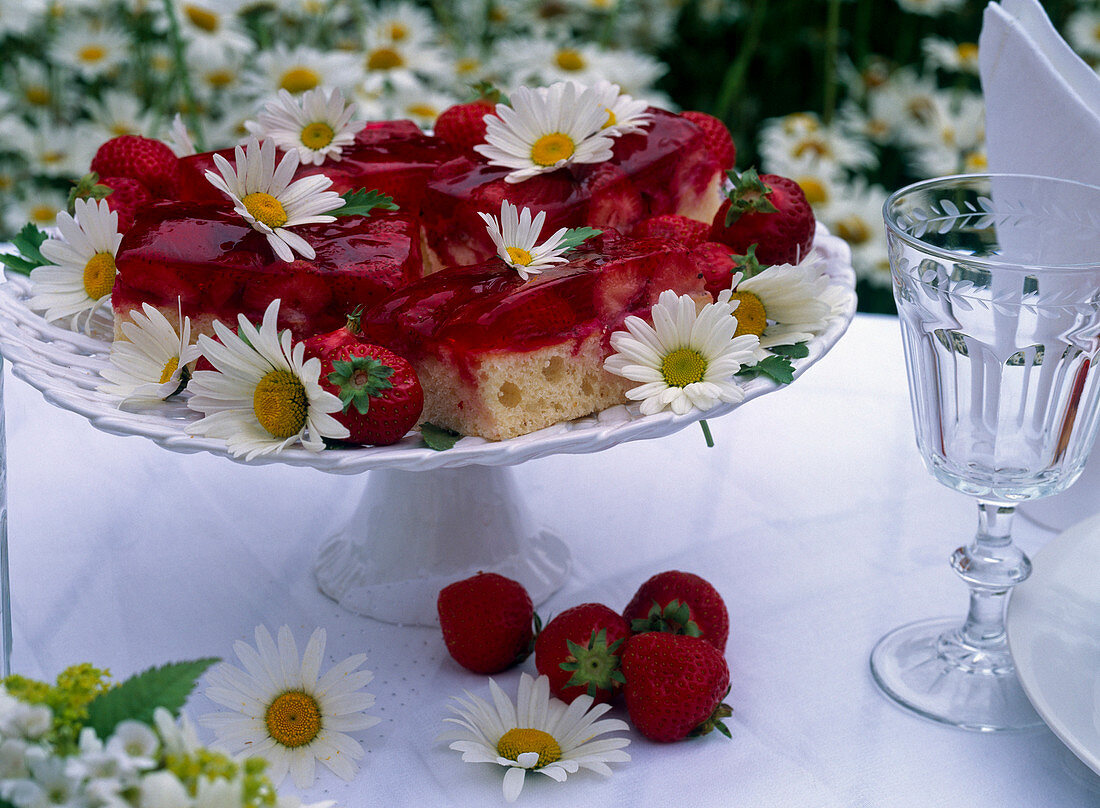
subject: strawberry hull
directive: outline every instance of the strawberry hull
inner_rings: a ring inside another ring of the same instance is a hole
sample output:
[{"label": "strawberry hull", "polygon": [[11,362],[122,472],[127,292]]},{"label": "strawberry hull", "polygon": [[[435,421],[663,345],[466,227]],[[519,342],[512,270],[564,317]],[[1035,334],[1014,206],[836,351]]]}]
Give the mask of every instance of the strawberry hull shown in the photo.
[{"label": "strawberry hull", "polygon": [[265,237],[254,230],[229,207],[187,203],[166,203],[143,210],[120,246],[116,260],[119,274],[111,297],[118,321],[146,301],[158,307],[174,320],[178,308],[201,331],[209,334],[212,319],[235,325],[238,312],[258,323],[271,300],[281,298],[280,326],[290,328],[297,339],[340,327],[355,306],[378,301],[419,276],[421,263],[416,225],[412,218],[398,212],[338,218],[335,222],[294,228],[316,248],[316,259],[284,262],[274,254]]},{"label": "strawberry hull", "polygon": [[[330,189],[340,194],[361,188],[376,189],[392,197],[402,209],[415,212],[420,210],[428,177],[436,167],[454,157],[455,150],[438,139],[424,133],[410,120],[372,122],[358,133],[354,145],[344,150],[341,161],[328,160],[320,165],[300,165],[294,178],[323,173],[334,182]],[[185,157],[180,162],[180,196],[181,200],[223,203],[227,198],[205,179],[205,171],[216,170],[213,159],[215,153],[220,154],[234,165],[234,149],[225,149]]]},{"label": "strawberry hull", "polygon": [[477,212],[499,213],[502,199],[547,213],[543,232],[585,226],[631,229],[638,221],[655,215],[679,213],[709,223],[720,201],[716,189],[721,176],[718,164],[709,154],[701,128],[675,114],[650,107],[652,121],[644,133],[628,134],[616,139],[612,159],[604,163],[572,165],[513,184],[504,181],[510,169],[488,165],[480,156],[462,156],[438,167],[427,184],[424,208],[424,226],[431,255],[427,257],[433,267],[477,264],[490,258],[496,251]]},{"label": "strawberry hull", "polygon": [[634,240],[610,231],[582,246],[567,263],[546,270],[525,282],[498,258],[468,267],[447,268],[404,288],[362,315],[363,336],[407,358],[416,369],[425,390],[424,420],[468,434],[502,440],[622,402],[624,390],[632,384],[603,370],[602,361],[610,352],[610,336],[629,315],[646,316],[664,289],[704,296],[703,283],[687,250],[664,240]]}]

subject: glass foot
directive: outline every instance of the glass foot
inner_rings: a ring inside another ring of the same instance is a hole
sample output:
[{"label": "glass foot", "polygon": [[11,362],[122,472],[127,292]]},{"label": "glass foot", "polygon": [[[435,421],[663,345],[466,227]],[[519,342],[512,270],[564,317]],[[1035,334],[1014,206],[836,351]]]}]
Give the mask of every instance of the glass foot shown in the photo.
[{"label": "glass foot", "polygon": [[1031,705],[1019,682],[1005,641],[993,646],[979,647],[965,643],[960,636],[960,623],[957,618],[928,620],[902,626],[883,637],[871,652],[870,665],[875,681],[890,698],[905,708],[932,720],[964,729],[987,732],[1031,730],[1045,725]]}]

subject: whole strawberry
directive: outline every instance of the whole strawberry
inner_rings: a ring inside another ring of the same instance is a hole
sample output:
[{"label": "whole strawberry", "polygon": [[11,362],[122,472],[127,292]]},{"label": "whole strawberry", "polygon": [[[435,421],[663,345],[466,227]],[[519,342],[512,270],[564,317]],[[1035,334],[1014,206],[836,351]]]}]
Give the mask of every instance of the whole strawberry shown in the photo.
[{"label": "whole strawberry", "polygon": [[179,172],[179,159],[164,142],[136,135],[123,135],[110,139],[101,145],[91,163],[90,169],[103,177],[129,177],[142,183],[153,196],[160,198],[173,198],[177,195]]},{"label": "whole strawberry", "polygon": [[630,625],[623,617],[606,606],[598,603],[585,603],[563,611],[542,628],[534,647],[536,669],[549,679],[551,693],[569,704],[578,696],[586,693],[594,698],[597,703],[610,701],[618,692],[624,680],[618,666],[622,643],[630,636]]},{"label": "whole strawberry", "polygon": [[736,147],[730,131],[722,121],[715,117],[699,111],[686,111],[680,114],[701,128],[703,132],[708,152],[718,163],[723,172],[731,170],[735,166],[736,154]]},{"label": "whole strawberry", "polygon": [[713,645],[719,652],[724,652],[729,632],[728,612],[721,596],[709,582],[694,573],[673,570],[656,574],[642,584],[624,610],[623,615],[631,624],[632,631],[636,634],[647,632],[665,632],[701,638]]},{"label": "whole strawberry", "polygon": [[663,214],[642,220],[634,229],[633,236],[640,238],[653,237],[675,241],[689,248],[695,247],[709,237],[710,225],[684,216],[673,214]]},{"label": "whole strawberry", "polygon": [[451,656],[462,666],[476,673],[491,674],[502,671],[520,662],[530,654],[534,636],[534,609],[527,591],[518,582],[495,573],[479,573],[474,576],[451,584],[441,590],[437,600],[437,610],[445,644]]},{"label": "whole strawberry", "polygon": [[112,190],[105,198],[110,209],[118,213],[118,220],[119,232],[124,233],[129,230],[137,213],[145,206],[153,202],[153,198],[146,187],[138,180],[128,177],[102,177],[98,183]]},{"label": "whole strawberry", "polygon": [[701,639],[682,635],[649,633],[632,636],[626,643],[620,663],[625,682],[623,689],[628,715],[635,728],[649,739],[660,742],[674,742],[691,735],[703,735],[716,728],[729,738],[729,731],[720,720],[732,714],[730,708],[722,701],[729,691],[729,670],[723,655],[709,643]]},{"label": "whole strawberry", "polygon": [[751,245],[757,244],[756,256],[760,263],[767,265],[796,263],[806,256],[812,247],[815,228],[815,217],[802,189],[793,179],[772,174],[758,175],[753,168],[739,174],[730,170],[729,175],[734,184],[715,216],[709,239],[730,245],[737,254],[745,254]]},{"label": "whole strawberry", "polygon": [[360,336],[358,314],[349,316],[347,325],[332,332],[311,337],[305,341],[305,354],[320,358],[322,367],[319,381],[322,387],[340,398],[344,406],[334,417],[348,428],[350,435],[346,441],[357,444],[388,445],[396,442],[406,435],[417,423],[423,408],[423,390],[414,369],[405,359],[383,347],[369,343]]},{"label": "whole strawberry", "polygon": [[484,99],[471,102],[453,105],[444,110],[437,118],[433,128],[435,136],[447,143],[461,149],[471,151],[474,146],[485,142],[486,124],[484,120],[485,115],[494,113],[494,105]]}]

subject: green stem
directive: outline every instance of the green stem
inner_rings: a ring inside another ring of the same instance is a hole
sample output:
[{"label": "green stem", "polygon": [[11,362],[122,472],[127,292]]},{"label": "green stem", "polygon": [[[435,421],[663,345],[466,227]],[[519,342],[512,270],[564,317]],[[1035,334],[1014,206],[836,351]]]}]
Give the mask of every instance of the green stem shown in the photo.
[{"label": "green stem", "polygon": [[169,40],[172,51],[174,64],[183,97],[184,107],[183,112],[189,128],[197,150],[203,151],[201,127],[197,112],[197,107],[188,69],[186,62],[184,45],[180,31],[173,0],[162,0],[169,23]]},{"label": "green stem", "polygon": [[864,63],[870,54],[870,34],[872,26],[872,18],[873,0],[858,0],[856,21],[854,31],[854,51],[857,67],[861,69],[865,66]]},{"label": "green stem", "polygon": [[752,14],[736,58],[729,66],[723,78],[713,115],[721,120],[727,120],[735,100],[741,93],[749,66],[759,44],[766,16],[768,0],[754,0]]},{"label": "green stem", "polygon": [[715,444],[706,419],[698,421],[703,432],[706,444],[709,448],[713,448]]},{"label": "green stem", "polygon": [[831,122],[835,111],[838,85],[837,78],[837,64],[839,52],[840,12],[840,0],[829,0],[827,22],[825,32],[825,38],[823,78],[822,119],[827,126]]}]

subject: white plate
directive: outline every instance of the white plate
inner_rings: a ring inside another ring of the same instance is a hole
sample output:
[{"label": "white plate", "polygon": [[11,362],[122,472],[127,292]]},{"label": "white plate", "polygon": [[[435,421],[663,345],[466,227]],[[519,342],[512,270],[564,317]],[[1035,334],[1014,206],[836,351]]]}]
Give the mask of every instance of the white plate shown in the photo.
[{"label": "white plate", "polygon": [[[114,400],[98,392],[99,371],[109,363],[110,316],[97,316],[89,337],[49,324],[26,307],[30,281],[22,275],[9,275],[6,283],[0,284],[0,351],[12,363],[13,373],[41,391],[49,402],[82,415],[98,428],[112,434],[144,436],[171,450],[187,453],[204,451],[229,457],[224,441],[190,435],[188,425],[200,416],[179,400],[143,409],[120,409]],[[679,417],[669,411],[642,417],[636,405],[613,407],[594,416],[563,422],[521,437],[495,442],[473,437],[462,438],[451,450],[435,451],[425,447],[417,432],[390,446],[326,450],[318,453],[297,447],[248,461],[254,464],[279,463],[317,468],[331,473],[352,474],[376,468],[423,470],[470,465],[511,465],[551,454],[596,452],[624,441],[669,435],[704,418],[715,418],[740,406],[723,404],[703,414],[695,410]],[[819,227],[813,249],[824,258],[826,270],[844,292],[844,304],[823,333],[808,344],[810,356],[794,362],[796,377],[821,358],[844,333],[856,311],[855,278],[847,243]],[[779,385],[758,377],[745,384],[745,402],[778,389]]]},{"label": "white plate", "polygon": [[1100,515],[1071,527],[1047,544],[1034,558],[1031,578],[1014,588],[1008,608],[1007,631],[1010,648],[1025,692],[1049,728],[1091,769],[1100,775]]}]

